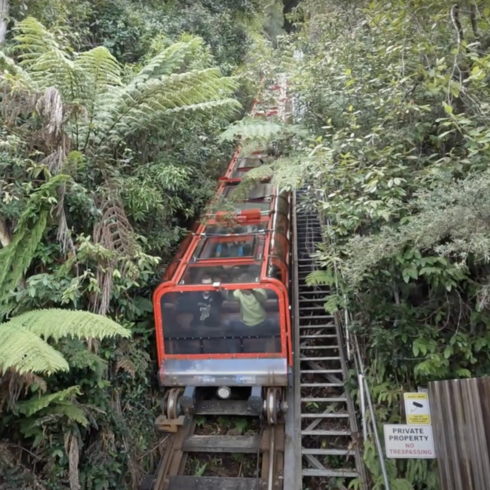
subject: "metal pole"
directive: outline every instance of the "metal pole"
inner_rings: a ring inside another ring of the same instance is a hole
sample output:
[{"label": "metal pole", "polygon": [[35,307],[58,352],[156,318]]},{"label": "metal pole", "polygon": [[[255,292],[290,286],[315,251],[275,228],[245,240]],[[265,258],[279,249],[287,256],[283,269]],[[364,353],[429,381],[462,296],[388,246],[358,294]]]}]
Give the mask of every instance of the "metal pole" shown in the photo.
[{"label": "metal pole", "polygon": [[358,381],[360,390],[361,412],[362,418],[363,440],[366,441],[367,437],[366,415],[365,410],[365,403],[364,382],[364,376],[360,373],[358,376]]},{"label": "metal pole", "polygon": [[374,416],[374,411],[371,397],[368,385],[366,379],[364,378],[366,392],[370,413],[371,411],[373,429],[378,453],[379,455],[381,469],[386,489],[386,490],[390,490],[390,486],[385,464],[384,457],[384,453],[380,441],[378,432],[377,427]]},{"label": "metal pole", "polygon": [[[350,362],[351,359],[350,341],[349,326],[349,314],[347,308],[344,309],[345,321],[345,329],[346,341],[347,357]],[[346,295],[344,295],[344,300],[346,305],[347,304],[346,297]]]},{"label": "metal pole", "polygon": [[269,473],[268,490],[273,490],[274,486],[274,470],[275,448],[275,427],[276,426],[272,425],[270,431],[271,429],[271,439],[269,451]]}]

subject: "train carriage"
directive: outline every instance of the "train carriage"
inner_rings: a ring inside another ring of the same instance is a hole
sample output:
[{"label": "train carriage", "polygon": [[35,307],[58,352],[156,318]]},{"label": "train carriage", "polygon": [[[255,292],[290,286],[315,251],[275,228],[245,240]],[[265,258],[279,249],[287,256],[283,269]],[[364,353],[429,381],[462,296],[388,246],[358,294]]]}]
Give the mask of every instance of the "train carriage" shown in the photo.
[{"label": "train carriage", "polygon": [[[184,413],[192,412],[197,398],[210,395],[226,400],[238,391],[248,397],[250,410],[260,414],[265,409],[269,422],[274,423],[278,413],[287,407],[281,402],[282,388],[287,385],[292,362],[289,293],[291,195],[287,192],[282,192],[267,179],[248,187],[242,197],[230,199],[248,170],[263,164],[270,156],[261,150],[243,158],[238,149],[220,183],[213,210],[196,223],[166,271],[164,281],[155,291],[154,304],[160,385],[166,390],[164,413],[168,419],[175,419]],[[251,115],[264,118],[278,117],[285,118],[287,101],[284,81],[269,89],[266,103],[254,102]]]}]

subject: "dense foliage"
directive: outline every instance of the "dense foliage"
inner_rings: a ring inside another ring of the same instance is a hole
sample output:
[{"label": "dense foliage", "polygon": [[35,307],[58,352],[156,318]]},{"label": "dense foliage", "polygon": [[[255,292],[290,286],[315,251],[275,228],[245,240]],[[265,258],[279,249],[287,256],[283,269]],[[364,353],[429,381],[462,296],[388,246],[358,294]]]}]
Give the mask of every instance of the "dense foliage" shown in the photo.
[{"label": "dense foliage", "polygon": [[[335,285],[336,274],[341,280],[339,294],[331,298],[325,306],[332,311],[345,306],[354,314],[353,328],[361,342],[380,422],[403,423],[402,393],[433,380],[486,375],[490,373],[489,341],[489,215],[490,185],[488,166],[490,156],[489,133],[490,3],[486,1],[337,1],[304,0],[293,18],[298,28],[293,38],[284,48],[282,69],[287,70],[297,99],[297,121],[309,127],[311,138],[296,144],[300,164],[290,158],[276,164],[289,169],[287,180],[309,186],[328,225],[328,245],[318,253],[327,271],[310,279]],[[389,462],[393,489],[439,489],[433,464],[422,461]],[[366,451],[366,460],[374,478],[373,488],[383,488],[373,451]]]},{"label": "dense foliage", "polygon": [[[159,449],[152,425],[160,405],[156,395],[151,294],[188,225],[213,192],[216,180],[231,154],[232,144],[219,142],[218,135],[250,103],[257,77],[245,70],[244,83],[227,76],[241,67],[253,43],[266,43],[281,31],[271,16],[255,1],[223,2],[83,0],[79,1],[11,0],[8,42],[0,55],[0,265],[0,325],[2,340],[0,383],[0,489],[82,489],[137,488],[146,471],[153,470]],[[89,331],[81,311],[45,314],[33,310],[48,308],[88,310],[109,316],[125,327],[117,332],[130,339],[108,338],[111,323],[95,322]],[[26,315],[36,323],[35,335],[26,326]]]},{"label": "dense foliage", "polygon": [[[213,183],[237,134],[247,146],[270,141],[283,158],[257,172],[271,173],[282,186],[307,185],[328,226],[327,243],[318,254],[327,271],[310,279],[340,286],[325,306],[331,311],[346,307],[352,312],[380,422],[398,423],[403,420],[402,394],[436,379],[489,375],[490,220],[489,130],[490,0],[432,1],[302,0],[287,22],[295,31],[287,38],[281,36],[281,10],[274,1],[264,13],[258,1],[79,1],[15,0],[11,6],[11,36],[0,61],[7,74],[2,77],[0,143],[0,258],[7,266],[0,270],[0,321],[33,309],[60,307],[104,312],[133,332],[132,340],[87,342],[79,339],[58,339],[54,345],[72,369],[46,376],[10,372],[1,382],[13,395],[0,424],[1,437],[16,429],[0,450],[4,474],[15,487],[98,489],[135,486],[152,461],[151,422],[157,404],[151,390],[151,291],[188,223],[212,193]],[[245,107],[259,73],[266,77],[285,71],[294,97],[295,126],[235,122],[218,140],[217,136],[238,113],[237,94]],[[435,490],[439,487],[433,464],[425,461],[391,461],[388,465],[393,490]],[[374,451],[369,445],[364,455],[376,489],[383,488]],[[35,461],[35,472],[26,472],[23,465]],[[226,77],[239,72],[242,82]],[[13,449],[19,443],[31,453]]]}]

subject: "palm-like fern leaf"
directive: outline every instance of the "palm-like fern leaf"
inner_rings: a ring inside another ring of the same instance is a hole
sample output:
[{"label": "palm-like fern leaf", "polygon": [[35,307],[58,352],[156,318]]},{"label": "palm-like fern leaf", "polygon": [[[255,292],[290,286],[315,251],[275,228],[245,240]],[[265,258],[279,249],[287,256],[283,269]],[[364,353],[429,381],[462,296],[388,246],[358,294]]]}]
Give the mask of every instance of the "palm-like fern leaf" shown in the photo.
[{"label": "palm-like fern leaf", "polygon": [[151,59],[132,81],[130,85],[135,86],[144,83],[151,78],[158,78],[164,75],[169,75],[179,70],[184,63],[186,58],[198,49],[202,44],[202,39],[196,37],[186,42],[179,42],[174,44],[163,50]]},{"label": "palm-like fern leaf", "polygon": [[4,372],[10,368],[14,368],[20,374],[33,372],[50,374],[57,371],[69,371],[69,365],[62,355],[37,335],[24,328],[7,324],[0,324],[0,372]]},{"label": "palm-like fern leaf", "polygon": [[135,131],[154,126],[174,112],[197,111],[214,109],[221,112],[231,112],[239,108],[239,103],[230,97],[237,85],[235,80],[222,77],[219,70],[215,68],[201,70],[196,70],[185,73],[178,73],[149,79],[144,83],[135,85],[131,83],[124,89],[113,93],[113,99],[109,98],[103,106],[99,108],[92,124],[97,128],[94,132],[105,141],[117,142]]},{"label": "palm-like fern leaf", "polygon": [[0,325],[0,370],[4,371],[12,367],[20,373],[33,372],[50,374],[57,371],[69,369],[69,365],[61,354],[44,341],[50,338],[57,340],[63,337],[70,336],[84,339],[113,337],[119,335],[126,338],[131,335],[129,331],[110,319],[89,312],[54,309],[50,310],[35,310],[18,316],[7,322]]},{"label": "palm-like fern leaf", "polygon": [[238,137],[240,137],[244,140],[262,140],[269,141],[278,136],[289,128],[285,125],[280,123],[254,118],[248,117],[232,124],[219,136],[222,141],[232,141]]},{"label": "palm-like fern leaf", "polygon": [[16,413],[25,415],[29,417],[51,405],[56,403],[71,402],[76,396],[81,394],[80,386],[72,386],[64,390],[23,401],[16,403],[14,411]]},{"label": "palm-like fern leaf", "polygon": [[34,310],[15,317],[6,324],[11,328],[21,327],[45,339],[53,338],[54,340],[58,340],[63,337],[70,336],[84,339],[93,338],[103,339],[103,338],[119,336],[126,338],[131,336],[130,331],[108,318],[85,311],[57,309],[47,309],[45,310]]},{"label": "palm-like fern leaf", "polygon": [[77,68],[65,50],[63,50],[53,36],[42,24],[32,17],[28,17],[19,23],[15,29],[17,33],[14,38],[17,44],[21,66],[28,72],[33,81],[37,83],[40,89],[45,89],[49,87],[56,87],[59,92],[71,101],[76,100],[79,89]]}]

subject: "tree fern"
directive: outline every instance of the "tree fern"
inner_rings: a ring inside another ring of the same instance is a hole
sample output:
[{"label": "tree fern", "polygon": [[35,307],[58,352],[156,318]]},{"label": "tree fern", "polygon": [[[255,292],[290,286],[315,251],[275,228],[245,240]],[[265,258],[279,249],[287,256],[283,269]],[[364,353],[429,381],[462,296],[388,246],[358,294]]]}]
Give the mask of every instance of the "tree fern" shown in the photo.
[{"label": "tree fern", "polygon": [[86,151],[91,146],[99,155],[102,150],[112,148],[128,135],[136,131],[158,126],[168,116],[189,111],[228,113],[237,109],[240,104],[230,97],[238,85],[234,79],[223,77],[217,68],[183,71],[188,58],[195,56],[203,42],[198,38],[191,38],[185,42],[177,43],[163,50],[151,59],[145,67],[126,85],[122,83],[120,66],[107,49],[101,47],[73,56],[63,49],[51,33],[41,24],[33,18],[27,18],[17,25],[15,38],[22,67],[36,83],[37,90],[55,87],[62,95],[64,103],[82,104],[85,110],[76,120],[74,124],[68,124],[66,129],[79,147],[80,143]]},{"label": "tree fern", "polygon": [[9,368],[13,368],[20,373],[33,372],[49,374],[58,371],[67,371],[69,366],[65,358],[45,341],[51,338],[56,341],[63,337],[71,336],[83,339],[94,338],[100,339],[119,335],[126,338],[130,336],[130,332],[115,322],[106,317],[83,311],[76,311],[56,309],[49,310],[35,310],[15,317],[8,322],[0,324],[0,368],[3,372]]}]

